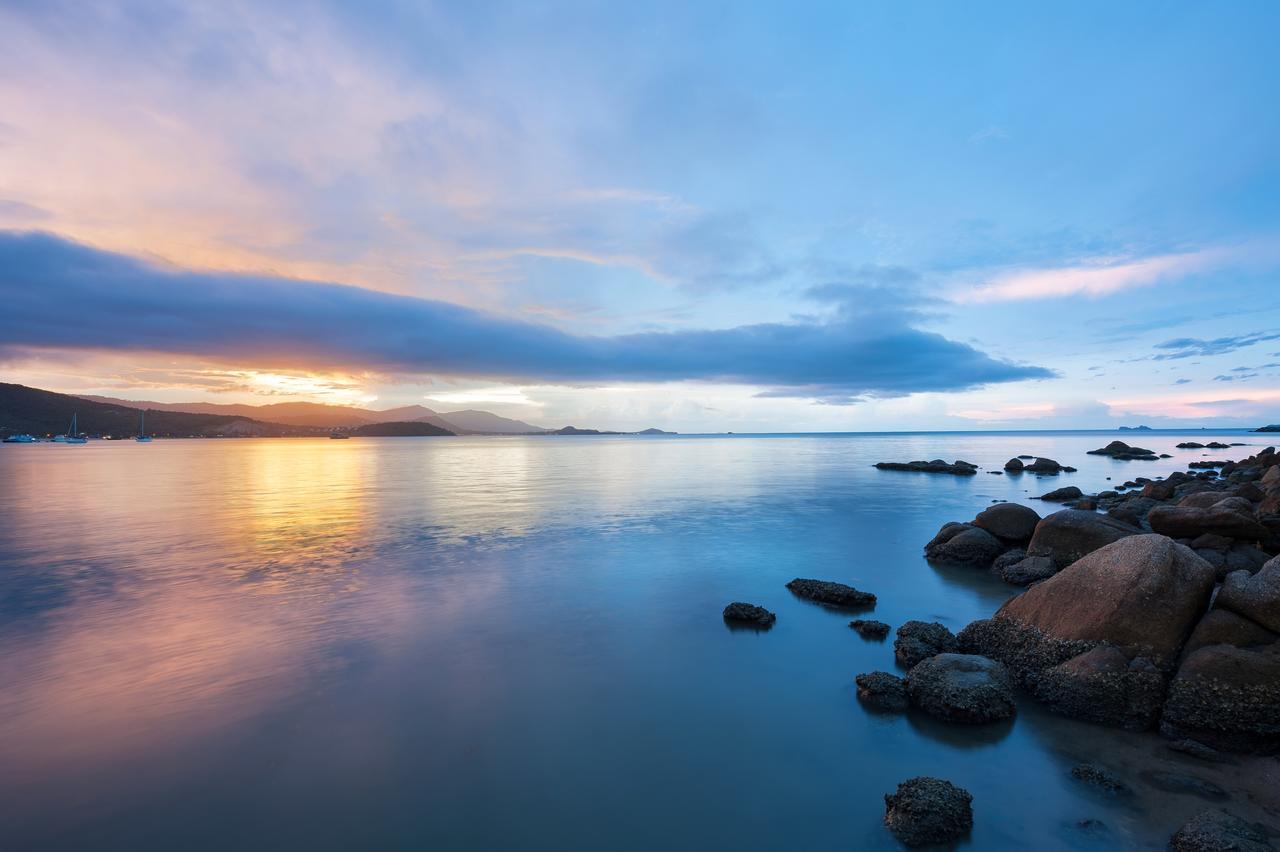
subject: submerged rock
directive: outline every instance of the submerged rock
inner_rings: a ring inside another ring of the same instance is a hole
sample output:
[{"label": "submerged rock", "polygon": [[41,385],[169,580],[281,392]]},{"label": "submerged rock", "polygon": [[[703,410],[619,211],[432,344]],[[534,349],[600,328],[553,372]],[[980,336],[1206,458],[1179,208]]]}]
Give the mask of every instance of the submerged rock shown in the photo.
[{"label": "submerged rock", "polygon": [[764,628],[771,627],[776,621],[776,615],[760,606],[742,602],[732,602],[723,609],[723,618],[727,621]]},{"label": "submerged rock", "polygon": [[1165,693],[1164,675],[1143,657],[1131,660],[1113,646],[1103,644],[1060,664],[1031,675],[1028,680],[1032,693],[1055,712],[1070,717],[1132,730],[1144,730],[1154,727],[1159,717]]},{"label": "submerged rock", "polygon": [[944,780],[928,777],[916,777],[900,783],[895,793],[885,795],[885,825],[903,844],[910,846],[944,843],[964,836],[972,827],[972,795],[967,791]]},{"label": "submerged rock", "polygon": [[1280,642],[1258,647],[1238,647],[1226,644],[1204,646],[1187,655],[1170,684],[1160,724],[1162,734],[1175,739],[1190,738],[1227,751],[1273,753],[1280,751]]},{"label": "submerged rock", "polygon": [[830,606],[846,608],[861,608],[874,605],[876,601],[876,596],[841,583],[811,579],[796,578],[786,584],[787,588],[799,597]]},{"label": "submerged rock", "polygon": [[1194,776],[1180,773],[1156,770],[1149,770],[1141,773],[1141,777],[1155,788],[1167,792],[1189,794],[1216,801],[1225,800],[1229,797],[1225,790],[1213,782]]},{"label": "submerged rock", "polygon": [[889,712],[903,712],[909,707],[909,699],[906,684],[902,678],[883,671],[876,671],[857,675],[855,681],[857,688],[857,696],[860,701],[878,710]]},{"label": "submerged rock", "polygon": [[1070,773],[1075,779],[1096,787],[1110,794],[1120,794],[1130,792],[1130,788],[1117,776],[1109,770],[1092,764],[1079,764],[1071,769]]},{"label": "submerged rock", "polygon": [[908,668],[914,667],[923,660],[941,653],[957,652],[959,648],[956,636],[942,624],[911,620],[898,628],[894,645],[895,657],[900,664]]},{"label": "submerged rock", "polygon": [[1024,466],[1024,470],[1035,473],[1045,475],[1055,475],[1066,469],[1055,460],[1041,457],[1037,457],[1032,463]]},{"label": "submerged rock", "polygon": [[1186,823],[1172,836],[1169,846],[1172,852],[1223,852],[1228,849],[1237,852],[1274,852],[1274,848],[1262,831],[1229,812],[1218,810],[1206,810],[1196,815]]},{"label": "submerged rock", "polygon": [[865,638],[883,639],[887,636],[891,628],[888,624],[880,621],[874,620],[855,619],[850,622],[850,627]]},{"label": "submerged rock", "polygon": [[942,653],[925,659],[913,667],[906,678],[908,693],[912,704],[934,716],[947,721],[971,724],[981,724],[1008,719],[1016,714],[1011,678],[1003,664],[982,656],[951,653]]}]

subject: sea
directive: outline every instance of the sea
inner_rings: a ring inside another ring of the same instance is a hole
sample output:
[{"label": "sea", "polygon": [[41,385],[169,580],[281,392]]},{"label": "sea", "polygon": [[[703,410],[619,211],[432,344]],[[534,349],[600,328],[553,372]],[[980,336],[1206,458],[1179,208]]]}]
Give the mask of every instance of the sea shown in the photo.
[{"label": "sea", "polygon": [[[942,777],[972,792],[975,825],[964,849],[1160,849],[1185,819],[1210,806],[1265,818],[1256,790],[1273,763],[1208,764],[1170,750],[1157,735],[1120,732],[1054,716],[1024,697],[1015,721],[991,726],[951,726],[922,715],[876,715],[857,702],[854,676],[877,669],[897,673],[891,641],[866,641],[847,625],[852,616],[795,598],[784,585],[795,577],[841,581],[879,596],[868,616],[896,626],[915,618],[960,629],[1021,591],[980,570],[930,566],[922,548],[940,527],[1003,499],[1053,512],[1033,497],[1068,483],[1093,493],[1138,476],[1161,477],[1203,458],[1241,458],[1267,445],[1269,436],[1240,430],[1164,431],[170,440],[0,446],[0,846],[8,850],[710,850],[898,849],[883,825],[884,795],[914,775]],[[971,478],[879,470],[877,460],[964,459],[983,468]],[[778,614],[769,632],[730,630],[720,612],[732,600],[760,604]],[[1048,456],[1079,471],[1055,477],[990,474],[1018,454]],[[1132,791],[1108,796],[1073,779],[1069,769],[1086,761],[1114,770]],[[1128,463],[1086,453],[1118,438],[1174,457]],[[1223,795],[1169,791],[1168,773],[1190,774],[1219,786]],[[1175,449],[1186,440],[1248,444],[1225,451]]]}]

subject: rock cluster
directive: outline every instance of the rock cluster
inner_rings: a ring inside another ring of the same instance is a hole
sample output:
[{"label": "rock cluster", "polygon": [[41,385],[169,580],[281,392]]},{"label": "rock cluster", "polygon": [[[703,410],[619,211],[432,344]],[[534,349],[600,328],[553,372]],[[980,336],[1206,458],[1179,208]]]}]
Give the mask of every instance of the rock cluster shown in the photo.
[{"label": "rock cluster", "polygon": [[1013,694],[1013,681],[1003,664],[982,656],[951,653],[941,653],[922,660],[911,669],[906,678],[908,696],[912,705],[944,721],[972,724],[982,724],[1011,718],[1017,712]]},{"label": "rock cluster", "polygon": [[1105,447],[1089,451],[1088,454],[1108,456],[1117,460],[1157,460],[1158,456],[1153,450],[1131,446],[1121,441],[1117,440],[1111,442]]},{"label": "rock cluster", "polygon": [[889,712],[903,712],[910,705],[905,680],[888,672],[877,671],[856,675],[857,696],[859,700],[877,710]]},{"label": "rock cluster", "polygon": [[960,460],[950,463],[940,459],[928,461],[894,462],[879,462],[874,465],[877,469],[935,473],[940,473],[963,476],[975,475],[977,471],[977,466]]}]

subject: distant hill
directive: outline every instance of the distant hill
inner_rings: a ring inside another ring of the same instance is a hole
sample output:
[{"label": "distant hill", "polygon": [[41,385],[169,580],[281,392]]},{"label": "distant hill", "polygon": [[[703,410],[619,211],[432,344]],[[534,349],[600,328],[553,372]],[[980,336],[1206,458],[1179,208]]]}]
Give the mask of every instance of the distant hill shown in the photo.
[{"label": "distant hill", "polygon": [[1263,433],[1280,432],[1280,424],[1271,424],[1259,428],[1253,431]]},{"label": "distant hill", "polygon": [[549,431],[518,420],[507,418],[485,411],[468,409],[443,413],[438,416],[464,432],[484,434],[518,434],[539,433]]},{"label": "distant hill", "polygon": [[641,430],[634,434],[643,435],[678,435],[678,432],[667,431],[651,427]]},{"label": "distant hill", "polygon": [[412,437],[435,436],[451,436],[456,433],[430,423],[420,421],[398,422],[392,421],[364,425],[351,430],[350,435],[369,437]]},{"label": "distant hill", "polygon": [[489,412],[470,409],[442,414],[422,405],[410,405],[380,411],[350,406],[338,406],[306,402],[290,402],[259,405],[194,402],[180,403],[165,403],[96,396],[83,396],[88,400],[127,408],[245,417],[274,423],[325,429],[348,429],[374,423],[418,421],[428,423],[453,434],[519,434],[540,433],[548,430],[517,420],[502,417]]},{"label": "distant hill", "polygon": [[[0,383],[0,434],[29,433],[38,436],[49,436],[67,433],[73,414],[77,416],[79,431],[90,436],[131,436],[137,433],[139,422],[139,408],[95,401],[14,384]],[[146,433],[162,437],[283,436],[317,434],[315,429],[225,414],[208,414],[156,409],[146,409]]]}]

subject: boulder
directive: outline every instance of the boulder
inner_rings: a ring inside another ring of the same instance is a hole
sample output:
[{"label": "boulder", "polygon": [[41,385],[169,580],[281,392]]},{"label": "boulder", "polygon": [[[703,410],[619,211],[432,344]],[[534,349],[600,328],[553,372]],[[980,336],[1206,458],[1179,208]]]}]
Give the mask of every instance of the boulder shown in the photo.
[{"label": "boulder", "polygon": [[1026,558],[1026,553],[1024,549],[1020,548],[1011,548],[999,556],[992,564],[992,571],[997,574],[1001,574],[1004,570]]},{"label": "boulder", "polygon": [[950,653],[941,653],[923,660],[912,668],[906,678],[909,697],[913,705],[936,717],[947,721],[971,724],[981,724],[1010,718],[1016,714],[1012,680],[1005,667],[1000,663],[981,656]]},{"label": "boulder", "polygon": [[1208,533],[1249,541],[1256,541],[1267,537],[1267,530],[1252,517],[1227,506],[1219,505],[1204,508],[1180,506],[1159,506],[1152,509],[1146,518],[1153,531],[1176,538],[1192,538]]},{"label": "boulder", "polygon": [[1024,469],[1024,465],[1021,459],[1015,457],[1008,460],[1004,466],[1004,470],[1011,472],[1020,472]]},{"label": "boulder", "polygon": [[727,621],[763,628],[770,628],[776,621],[776,615],[762,607],[747,603],[735,602],[726,606],[723,611],[723,618]]},{"label": "boulder", "polygon": [[1082,497],[1083,493],[1077,486],[1067,486],[1061,488],[1055,489],[1036,498],[1044,501],[1059,502],[1063,502]]},{"label": "boulder", "polygon": [[1218,810],[1206,810],[1193,817],[1172,836],[1169,847],[1172,852],[1223,852],[1228,849],[1237,852],[1274,852],[1274,848],[1264,832],[1229,812]]},{"label": "boulder", "polygon": [[881,621],[873,620],[855,619],[850,622],[850,627],[865,638],[884,639],[888,634],[890,630],[890,625]]},{"label": "boulder", "polygon": [[1129,659],[1144,657],[1162,669],[1172,668],[1182,644],[1206,608],[1214,585],[1214,570],[1188,548],[1160,535],[1129,535],[1090,554],[1003,605],[992,619],[971,623],[960,635],[962,651],[987,655],[1008,664],[1019,677],[1059,665],[1105,642],[1115,646]]},{"label": "boulder", "polygon": [[877,671],[856,675],[857,699],[877,710],[888,712],[903,712],[909,707],[909,700],[905,680],[887,672]]},{"label": "boulder", "polygon": [[1031,508],[1015,503],[1002,503],[991,506],[979,513],[973,521],[973,525],[980,528],[1005,541],[1023,543],[1029,541],[1040,519],[1039,514]]},{"label": "boulder", "polygon": [[1138,529],[1114,518],[1083,510],[1067,509],[1046,516],[1037,525],[1027,549],[1029,556],[1049,556],[1058,567],[1065,567],[1089,553],[1125,537],[1139,534]]},{"label": "boulder", "polygon": [[1037,457],[1032,463],[1024,466],[1024,470],[1039,474],[1054,475],[1063,471],[1063,467],[1055,460],[1047,458]]},{"label": "boulder", "polygon": [[1228,495],[1216,490],[1208,490],[1186,495],[1179,500],[1177,505],[1181,507],[1187,507],[1205,509],[1213,506],[1224,499]]},{"label": "boulder", "polygon": [[897,629],[894,647],[896,660],[905,667],[912,668],[922,661],[938,654],[958,651],[957,637],[942,624],[913,620],[905,623]]},{"label": "boulder", "polygon": [[796,578],[786,584],[787,588],[799,597],[834,607],[851,608],[862,608],[876,604],[876,596],[841,583],[811,579]]},{"label": "boulder", "polygon": [[1190,738],[1227,751],[1273,753],[1280,750],[1280,642],[1262,646],[1245,648],[1224,644],[1202,646],[1186,656],[1170,684],[1161,722],[1161,733],[1173,739]]},{"label": "boulder", "polygon": [[1280,632],[1280,556],[1270,560],[1255,574],[1251,575],[1246,571],[1237,571],[1227,576],[1217,597],[1216,605],[1245,617],[1272,631]]},{"label": "boulder", "polygon": [[1044,580],[1054,575],[1059,570],[1051,558],[1043,556],[1024,556],[1023,558],[1012,563],[1000,566],[999,574],[1005,582],[1015,585],[1027,585]]},{"label": "boulder", "polygon": [[1164,675],[1145,658],[1130,659],[1114,645],[1104,644],[1027,678],[1032,693],[1055,712],[1070,717],[1137,731],[1146,730],[1154,726],[1159,717],[1165,691]]},{"label": "boulder", "polygon": [[969,832],[973,825],[972,794],[944,780],[928,777],[916,777],[900,783],[895,793],[885,795],[885,824],[898,840],[908,846],[948,843],[962,837]]},{"label": "boulder", "polygon": [[[926,547],[926,555],[930,560],[950,564],[982,568],[988,567],[1007,549],[1007,545],[986,530],[972,525],[947,525]],[[965,527],[957,531],[956,526]]]},{"label": "boulder", "polygon": [[1251,620],[1228,610],[1215,606],[1198,623],[1184,645],[1183,652],[1184,657],[1203,647],[1224,644],[1240,647],[1247,647],[1271,644],[1280,638],[1280,634],[1271,631]]}]

